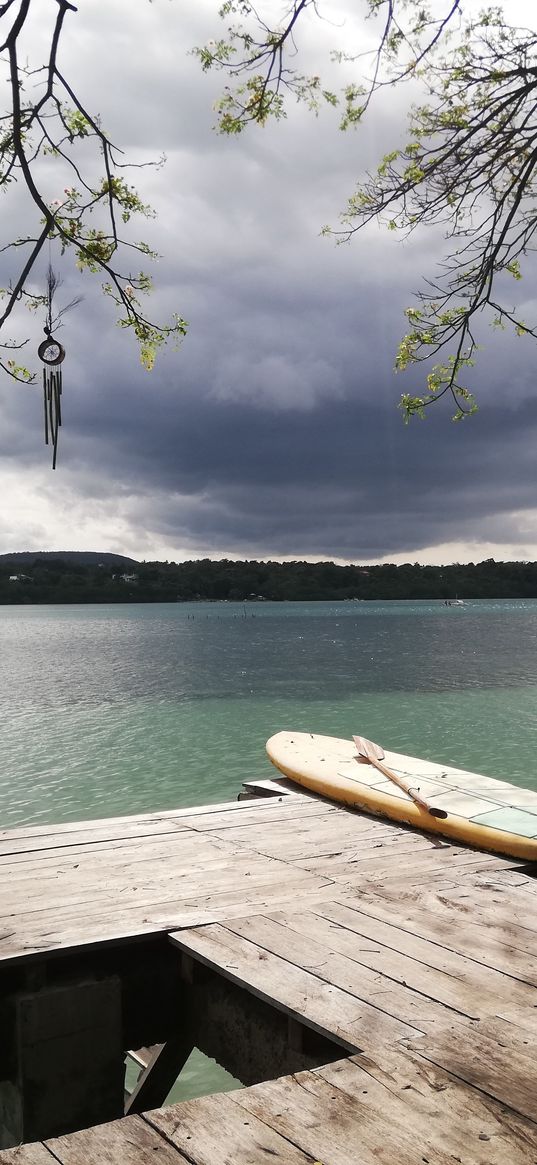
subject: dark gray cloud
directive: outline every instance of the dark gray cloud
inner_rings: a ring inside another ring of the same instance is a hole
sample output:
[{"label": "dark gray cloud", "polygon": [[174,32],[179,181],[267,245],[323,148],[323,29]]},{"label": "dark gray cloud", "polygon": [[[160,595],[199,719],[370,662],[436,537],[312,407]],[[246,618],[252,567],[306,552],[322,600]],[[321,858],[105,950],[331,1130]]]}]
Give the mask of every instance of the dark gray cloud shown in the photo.
[{"label": "dark gray cloud", "polygon": [[[158,219],[141,231],[162,253],[152,311],[158,318],[178,309],[190,322],[190,332],[179,353],[166,353],[150,376],[138,364],[133,341],[117,330],[93,280],[83,277],[84,303],[65,324],[65,420],[57,475],[50,474],[42,445],[39,391],[0,383],[0,483],[6,503],[0,519],[0,549],[57,546],[111,549],[147,557],[213,553],[246,556],[334,556],[353,559],[448,554],[477,556],[493,545],[497,555],[537,556],[535,439],[537,414],[531,342],[484,332],[487,345],[474,376],[482,411],[473,420],[453,426],[447,408],[432,409],[428,420],[405,427],[396,406],[401,391],[421,382],[419,369],[404,380],[393,374],[394,352],[405,323],[402,313],[439,245],[434,234],[405,244],[373,227],[347,248],[318,237],[324,221],[334,220],[361,169],[395,139],[399,118],[386,103],[363,134],[342,137],[329,115],[316,122],[300,110],[284,125],[231,142],[210,135],[213,82],[203,78],[184,50],[211,29],[215,10],[208,0],[188,16],[176,4],[134,5],[128,26],[121,3],[102,0],[73,20],[65,53],[74,63],[88,105],[100,107],[116,138],[142,159],[166,149],[169,163],[163,172],[140,171],[143,194],[158,207]],[[115,76],[110,88],[96,92],[93,60],[100,44],[100,76]],[[62,263],[66,298],[80,289],[80,278]],[[109,31],[103,46],[101,20]],[[537,293],[530,277],[528,299]]]},{"label": "dark gray cloud", "polygon": [[120,439],[115,433],[109,438],[116,460],[115,470],[124,486],[134,491],[140,475],[151,501],[138,503],[140,517],[170,544],[181,540],[195,549],[201,546],[220,553],[231,547],[239,554],[327,554],[352,558],[376,557],[454,540],[510,540],[509,513],[534,506],[534,457],[537,417],[534,405],[510,415],[508,426],[495,409],[482,421],[479,437],[459,429],[446,440],[442,420],[430,421],[427,436],[415,427],[401,432],[401,420],[380,407],[353,401],[331,402],[308,413],[296,412],[283,416],[237,405],[222,404],[199,409],[192,400],[184,399],[181,417],[166,431],[159,421],[147,424],[142,448],[133,453],[133,443],[141,430],[134,420]]}]

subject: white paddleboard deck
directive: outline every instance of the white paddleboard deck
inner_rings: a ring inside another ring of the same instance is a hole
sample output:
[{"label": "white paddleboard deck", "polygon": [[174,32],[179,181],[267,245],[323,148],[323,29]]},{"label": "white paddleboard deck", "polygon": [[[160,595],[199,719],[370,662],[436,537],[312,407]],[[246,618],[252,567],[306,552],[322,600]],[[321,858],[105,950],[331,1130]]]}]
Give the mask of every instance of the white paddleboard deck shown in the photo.
[{"label": "white paddleboard deck", "polygon": [[289,778],[313,791],[374,814],[397,820],[477,846],[529,860],[537,860],[537,791],[524,789],[507,782],[394,752],[386,752],[383,763],[415,788],[431,804],[446,811],[448,816],[445,821],[434,818],[414,804],[405,792],[367,763],[358,762],[354,741],[301,732],[279,732],[267,742],[267,753],[274,765]]}]

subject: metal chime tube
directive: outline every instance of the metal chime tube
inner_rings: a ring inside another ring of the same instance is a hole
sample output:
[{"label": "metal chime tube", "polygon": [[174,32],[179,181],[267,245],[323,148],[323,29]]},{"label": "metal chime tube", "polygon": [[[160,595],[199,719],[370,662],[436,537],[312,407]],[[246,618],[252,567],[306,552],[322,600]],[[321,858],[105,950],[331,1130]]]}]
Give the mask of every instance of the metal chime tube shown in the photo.
[{"label": "metal chime tube", "polygon": [[44,368],[43,373],[44,407],[45,433],[45,443],[49,445],[49,439],[53,449],[53,456],[52,469],[56,468],[58,437],[58,431],[61,424],[61,407],[62,379],[61,368],[57,366],[52,368]]},{"label": "metal chime tube", "polygon": [[49,434],[48,411],[47,382],[47,370],[44,366],[43,371],[43,390],[44,412],[45,442],[45,444],[49,445]]}]

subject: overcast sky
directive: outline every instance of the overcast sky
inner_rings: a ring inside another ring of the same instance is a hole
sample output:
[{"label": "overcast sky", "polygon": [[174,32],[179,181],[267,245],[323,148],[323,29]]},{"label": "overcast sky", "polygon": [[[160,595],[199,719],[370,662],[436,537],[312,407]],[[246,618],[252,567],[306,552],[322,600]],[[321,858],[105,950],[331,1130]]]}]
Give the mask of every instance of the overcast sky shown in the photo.
[{"label": "overcast sky", "polygon": [[[334,223],[363,171],[401,138],[401,100],[388,95],[360,132],[343,135],[329,110],[318,119],[292,107],[286,123],[228,140],[215,135],[212,106],[223,80],[202,74],[187,50],[219,32],[216,0],[80,0],[78,13],[68,15],[59,65],[132,162],[167,155],[165,168],[129,173],[158,216],[134,230],[161,253],[151,313],[163,319],[176,310],[190,322],[181,351],[164,353],[150,375],[141,368],[134,338],[116,328],[111,307],[99,293],[99,281],[74,272],[67,257],[51,256],[64,281],[64,299],[82,291],[85,302],[67,318],[61,337],[67,351],[64,369],[64,419],[56,473],[43,442],[40,389],[0,379],[0,551],[37,549],[117,551],[140,559],[200,557],[307,557],[362,561],[474,562],[487,557],[537,559],[537,436],[536,347],[489,333],[473,379],[481,411],[462,425],[451,424],[449,407],[432,409],[426,421],[404,426],[397,403],[402,392],[419,385],[420,371],[404,378],[393,373],[394,354],[405,325],[403,313],[423,275],[432,275],[437,238],[422,236],[406,244],[374,227],[343,248],[319,235],[324,223]],[[305,26],[300,42],[309,62],[324,60],[331,39],[339,41],[351,0],[325,0],[334,24]],[[27,205],[13,197],[3,200],[2,237],[27,226]],[[36,53],[56,3],[42,0],[27,51]],[[61,196],[66,179],[49,166],[47,196]],[[524,287],[528,302],[537,297],[537,278],[529,270]],[[10,335],[28,335],[33,323],[20,316]],[[11,261],[4,255],[3,284],[9,278]],[[26,360],[38,370],[33,344]]]}]

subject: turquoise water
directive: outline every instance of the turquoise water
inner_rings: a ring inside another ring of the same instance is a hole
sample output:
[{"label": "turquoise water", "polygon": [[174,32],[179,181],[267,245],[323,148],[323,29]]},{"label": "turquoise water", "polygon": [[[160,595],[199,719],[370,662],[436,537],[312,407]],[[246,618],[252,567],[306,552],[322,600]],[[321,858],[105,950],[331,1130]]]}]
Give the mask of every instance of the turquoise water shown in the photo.
[{"label": "turquoise water", "polygon": [[[274,774],[264,754],[265,739],[282,728],[348,736],[362,733],[386,747],[483,772],[537,789],[537,601],[477,602],[449,608],[433,602],[274,604],[179,604],[112,606],[0,607],[0,722],[1,726],[0,817],[1,826],[91,818],[235,799],[244,778]],[[170,1096],[170,1101],[237,1086],[231,1078],[195,1050]]]},{"label": "turquoise water", "polygon": [[245,777],[272,775],[263,743],[282,727],[347,736],[357,732],[395,749],[468,768],[537,788],[535,749],[537,734],[537,601],[476,601],[449,608],[434,602],[272,604],[182,604],[0,608],[0,722],[1,726],[0,821],[3,826],[104,816],[234,799]]}]

